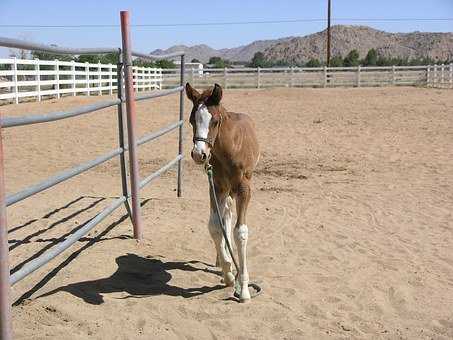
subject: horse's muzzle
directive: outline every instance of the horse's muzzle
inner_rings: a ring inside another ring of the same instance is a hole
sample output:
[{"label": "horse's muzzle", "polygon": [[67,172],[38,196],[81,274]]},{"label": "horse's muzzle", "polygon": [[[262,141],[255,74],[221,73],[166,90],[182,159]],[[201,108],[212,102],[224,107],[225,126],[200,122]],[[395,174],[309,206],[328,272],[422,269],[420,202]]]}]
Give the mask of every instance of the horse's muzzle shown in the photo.
[{"label": "horse's muzzle", "polygon": [[203,164],[207,161],[208,157],[206,153],[202,151],[203,152],[200,152],[192,150],[191,155],[192,159],[198,164]]}]

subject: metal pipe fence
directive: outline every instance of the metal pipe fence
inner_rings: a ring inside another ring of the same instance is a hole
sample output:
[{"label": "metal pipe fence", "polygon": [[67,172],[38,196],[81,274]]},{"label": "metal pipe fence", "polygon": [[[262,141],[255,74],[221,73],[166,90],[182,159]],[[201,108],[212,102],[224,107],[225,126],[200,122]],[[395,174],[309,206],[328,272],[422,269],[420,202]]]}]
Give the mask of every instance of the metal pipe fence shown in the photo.
[{"label": "metal pipe fence", "polygon": [[[116,66],[117,76],[117,99],[90,104],[62,112],[55,112],[37,115],[26,115],[19,117],[0,117],[0,315],[0,340],[12,340],[10,286],[23,279],[66,250],[117,209],[124,204],[134,227],[134,237],[140,241],[143,237],[140,210],[139,191],[163,173],[178,164],[177,185],[177,195],[181,197],[182,187],[182,147],[184,72],[184,53],[175,53],[165,56],[150,56],[142,53],[132,52],[129,28],[129,12],[122,11],[121,18],[122,48],[61,48],[0,37],[0,46],[65,54],[90,54],[119,53],[121,62]],[[122,195],[94,217],[85,225],[72,234],[63,241],[25,265],[19,270],[10,275],[8,251],[6,207],[39,193],[116,157],[120,158],[120,171]],[[5,197],[3,148],[1,136],[4,128],[51,122],[90,113],[116,105],[118,117],[118,147],[106,154],[55,175],[15,193]],[[178,86],[169,90],[163,90],[135,96],[134,90],[132,56],[148,59],[163,59],[177,56],[181,58],[181,76]],[[180,94],[179,120],[157,131],[148,133],[137,140],[136,135],[136,101],[147,100],[176,93]],[[176,129],[179,129],[178,156],[150,175],[140,180],[137,153],[138,147]],[[127,163],[129,163],[129,175],[127,171]],[[126,151],[128,155],[126,162]]]}]

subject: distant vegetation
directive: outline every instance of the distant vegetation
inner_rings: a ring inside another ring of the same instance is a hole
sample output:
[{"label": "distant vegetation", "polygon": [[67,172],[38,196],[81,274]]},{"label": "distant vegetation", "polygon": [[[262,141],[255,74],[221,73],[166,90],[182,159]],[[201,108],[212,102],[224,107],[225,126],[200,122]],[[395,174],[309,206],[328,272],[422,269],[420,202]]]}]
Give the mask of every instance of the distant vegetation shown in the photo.
[{"label": "distant vegetation", "polygon": [[[413,58],[413,59],[397,57],[389,57],[379,56],[375,49],[370,49],[364,59],[360,59],[359,51],[355,50],[352,50],[344,57],[340,55],[336,55],[331,58],[330,67],[337,67],[368,66],[409,66],[443,64],[450,64],[453,60],[437,61],[428,57],[424,58]],[[291,63],[283,61],[274,61],[266,59],[262,52],[256,52],[248,66],[253,67],[264,67],[287,66],[310,67],[320,67],[326,65],[317,59],[313,58],[304,63]]]},{"label": "distant vegetation", "polygon": [[[93,64],[101,63],[102,64],[112,64],[116,65],[119,61],[118,53],[98,54],[100,55],[95,54],[83,55],[76,56],[36,51],[33,51],[30,56],[32,58],[36,58],[42,60],[53,60],[57,59],[61,61],[73,61],[83,63],[87,62]],[[133,65],[136,66],[145,67],[172,68],[176,68],[174,61],[163,59],[152,62],[138,58],[133,60]],[[30,67],[34,67],[31,64]]]},{"label": "distant vegetation", "polygon": [[[428,57],[422,58],[416,58],[386,57],[379,55],[375,49],[370,49],[364,58],[361,59],[358,51],[354,48],[345,56],[339,55],[335,55],[331,58],[330,67],[337,67],[366,66],[409,66],[443,64],[448,64],[453,62],[453,60],[437,61]],[[117,64],[119,59],[118,54],[114,53],[95,55],[84,55],[76,56],[48,53],[46,52],[34,51],[26,56],[16,55],[19,58],[37,58],[41,60],[51,60],[72,61],[84,63],[86,62],[94,64],[98,63],[107,64]],[[297,67],[321,67],[326,65],[318,59],[313,58],[303,63],[292,63],[281,60],[270,60],[266,58],[263,52],[256,52],[250,62],[245,65],[249,67],[259,67],[263,68],[296,66]],[[166,69],[176,68],[176,64],[173,61],[164,59],[152,62],[138,58],[133,60],[133,65],[143,67],[156,67]],[[215,68],[223,68],[244,63],[230,61],[217,56],[209,58],[208,64]],[[0,68],[8,68],[8,65],[0,65]],[[199,62],[199,60],[194,58],[191,62]],[[31,68],[35,66],[29,65],[23,65]]]},{"label": "distant vegetation", "polygon": [[215,68],[223,68],[231,66],[231,62],[229,60],[225,59],[223,59],[220,57],[214,56],[216,57],[211,57],[208,62],[208,64],[212,65]]}]

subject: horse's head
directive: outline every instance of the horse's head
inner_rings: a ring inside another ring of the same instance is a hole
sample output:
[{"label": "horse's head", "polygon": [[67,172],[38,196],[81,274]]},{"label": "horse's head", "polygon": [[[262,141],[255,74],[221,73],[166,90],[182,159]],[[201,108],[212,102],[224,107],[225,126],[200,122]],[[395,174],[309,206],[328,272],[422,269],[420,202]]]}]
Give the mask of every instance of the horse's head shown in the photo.
[{"label": "horse's head", "polygon": [[202,93],[201,94],[188,83],[186,85],[186,96],[192,101],[193,105],[190,117],[190,122],[193,128],[193,143],[194,145],[191,154],[194,161],[198,164],[205,164],[209,159],[211,151],[216,141],[218,134],[222,117],[220,113],[220,101],[222,97],[222,88],[217,84]]}]

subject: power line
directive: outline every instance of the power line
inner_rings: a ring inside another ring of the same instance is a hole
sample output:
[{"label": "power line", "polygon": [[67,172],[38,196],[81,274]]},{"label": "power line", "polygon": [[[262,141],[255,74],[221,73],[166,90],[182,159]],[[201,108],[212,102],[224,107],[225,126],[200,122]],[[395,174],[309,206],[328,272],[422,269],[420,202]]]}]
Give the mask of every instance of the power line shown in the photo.
[{"label": "power line", "polygon": [[[130,27],[143,28],[174,27],[201,26],[221,26],[244,25],[278,24],[290,23],[325,22],[325,19],[317,18],[310,19],[295,19],[273,20],[243,21],[219,22],[191,23],[174,23],[152,24],[134,24]],[[333,18],[332,21],[337,22],[363,23],[390,22],[452,22],[453,18]],[[44,25],[0,24],[0,28],[116,28],[120,26],[116,24],[91,24],[69,25]]]}]

